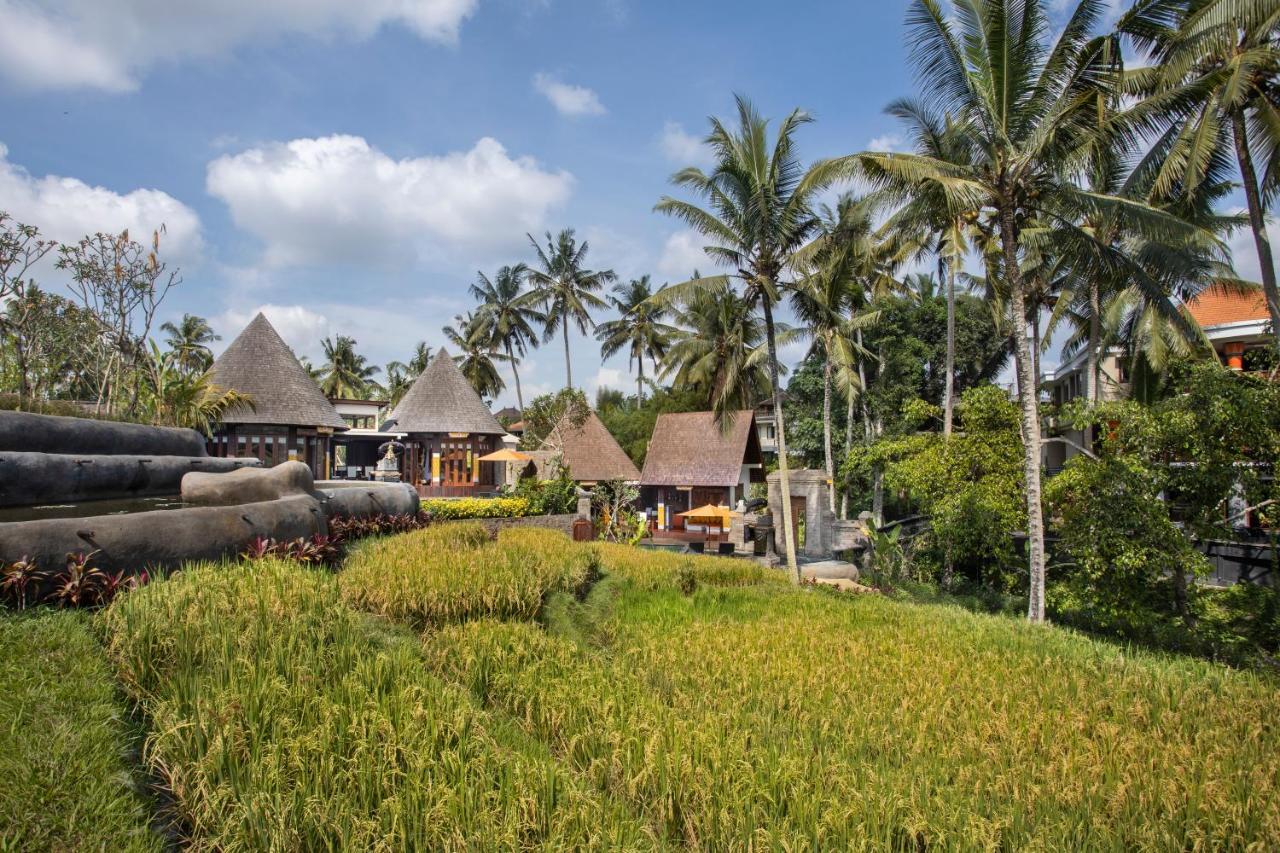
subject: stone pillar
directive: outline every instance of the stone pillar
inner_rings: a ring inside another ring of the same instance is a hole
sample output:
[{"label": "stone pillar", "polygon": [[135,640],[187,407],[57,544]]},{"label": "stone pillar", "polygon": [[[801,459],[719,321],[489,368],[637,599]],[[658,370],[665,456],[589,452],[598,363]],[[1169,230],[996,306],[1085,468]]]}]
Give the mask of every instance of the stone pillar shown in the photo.
[{"label": "stone pillar", "polygon": [[577,513],[578,517],[590,520],[592,517],[592,494],[583,490],[578,490]]}]

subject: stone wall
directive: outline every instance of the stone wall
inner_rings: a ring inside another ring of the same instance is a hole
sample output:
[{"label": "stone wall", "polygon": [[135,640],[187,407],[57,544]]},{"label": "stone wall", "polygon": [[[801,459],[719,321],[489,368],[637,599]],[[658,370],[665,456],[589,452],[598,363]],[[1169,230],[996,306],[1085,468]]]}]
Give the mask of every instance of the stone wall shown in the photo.
[{"label": "stone wall", "polygon": [[[561,515],[548,515],[490,519],[472,519],[466,520],[480,523],[494,536],[500,529],[519,527],[538,527],[560,531],[571,538],[573,523],[580,517],[576,514],[563,514]],[[463,523],[461,520],[457,522],[444,522],[447,523]]]}]

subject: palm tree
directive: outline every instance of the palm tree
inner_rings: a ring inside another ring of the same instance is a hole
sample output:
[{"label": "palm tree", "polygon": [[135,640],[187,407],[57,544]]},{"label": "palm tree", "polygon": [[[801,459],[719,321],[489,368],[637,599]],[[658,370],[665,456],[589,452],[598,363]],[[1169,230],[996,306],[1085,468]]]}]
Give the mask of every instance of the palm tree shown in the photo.
[{"label": "palm tree", "polygon": [[859,342],[859,332],[877,319],[877,314],[859,310],[866,307],[867,290],[863,285],[868,259],[873,253],[875,199],[858,199],[847,193],[840,198],[834,211],[824,206],[819,236],[798,256],[796,266],[803,276],[791,298],[793,310],[814,340],[814,348],[824,354],[823,393],[825,470],[833,486],[829,491],[830,509],[836,512],[835,467],[832,440],[832,391],[838,377],[847,399],[846,445],[853,443],[851,426],[853,403],[863,388],[857,367],[866,353]]},{"label": "palm tree", "polygon": [[[866,152],[857,156],[866,177],[905,198],[925,190],[936,192],[950,213],[988,211],[994,222],[1001,252],[998,270],[1008,291],[1010,316],[1018,323],[1028,316],[1029,285],[1023,273],[1024,229],[1030,221],[1053,223],[1059,244],[1089,244],[1109,262],[1127,269],[1136,279],[1149,280],[1145,270],[1119,249],[1099,245],[1078,224],[1089,211],[1110,210],[1154,238],[1180,242],[1196,229],[1172,216],[1142,203],[1081,190],[1068,177],[1098,139],[1095,96],[1099,89],[1118,85],[1122,72],[1117,38],[1092,36],[1105,6],[1100,0],[1081,0],[1052,46],[1045,41],[1049,27],[1044,0],[956,0],[951,18],[936,0],[914,0],[907,15],[920,84],[931,104],[946,104],[973,146],[973,163],[954,163],[931,154]],[[1040,482],[1041,430],[1034,361],[1024,330],[1018,330],[1014,337],[1022,420],[1030,582],[1028,614],[1033,622],[1044,619],[1045,552]]]},{"label": "palm tree", "polygon": [[502,348],[512,369],[519,408],[522,412],[524,407],[516,354],[523,358],[529,348],[537,347],[538,335],[533,326],[545,323],[536,306],[539,298],[536,292],[523,290],[528,269],[523,263],[513,266],[502,266],[492,281],[482,273],[477,273],[478,281],[470,286],[470,293],[482,303],[476,313],[477,333],[488,340],[491,346]]},{"label": "palm tree", "polygon": [[166,322],[159,329],[167,335],[166,342],[170,350],[174,352],[177,366],[189,374],[204,373],[213,364],[213,356],[209,345],[221,340],[204,318],[190,314],[184,314],[180,323]]},{"label": "palm tree", "polygon": [[[1280,348],[1280,296],[1271,244],[1266,229],[1267,205],[1280,187],[1280,92],[1277,88],[1280,54],[1277,28],[1280,12],[1274,0],[1141,0],[1117,23],[1118,30],[1151,54],[1151,65],[1130,75],[1129,92],[1146,96],[1146,101],[1133,110],[1135,126],[1145,130],[1153,125],[1173,128],[1177,136],[1165,159],[1155,188],[1168,195],[1178,187],[1190,194],[1203,180],[1212,180],[1213,162],[1225,152],[1233,153],[1245,193],[1247,211],[1276,345]],[[1264,173],[1259,177],[1257,157],[1263,159]]]},{"label": "palm tree", "polygon": [[[704,395],[713,411],[728,412],[751,408],[772,394],[764,325],[749,303],[725,283],[687,292],[683,301],[670,304],[675,327],[661,364],[660,376],[678,387],[696,389]],[[794,334],[787,327],[780,327],[779,334],[786,340]]]},{"label": "palm tree", "polygon": [[674,329],[663,322],[668,313],[668,308],[650,301],[652,290],[649,276],[645,275],[626,284],[615,285],[613,294],[608,301],[619,313],[619,319],[600,324],[597,328],[597,337],[601,342],[601,358],[609,358],[628,347],[628,368],[634,363],[637,368],[637,404],[643,407],[644,359],[649,358],[656,370],[670,343]]},{"label": "palm tree", "polygon": [[[940,278],[946,282],[947,323],[946,356],[943,405],[943,435],[951,436],[954,412],[955,339],[955,303],[956,281],[968,250],[967,231],[972,211],[953,209],[934,184],[922,186],[892,218],[889,228],[908,243],[915,241],[917,250],[930,251],[937,255]],[[918,100],[902,99],[891,104],[886,111],[905,124],[916,152],[943,162],[972,165],[975,155],[970,135],[949,115],[939,115],[929,105]]]},{"label": "palm tree", "polygon": [[564,343],[567,388],[573,388],[570,359],[569,328],[572,322],[584,336],[594,324],[590,316],[591,309],[603,309],[607,304],[595,293],[618,278],[612,270],[593,271],[584,267],[589,244],[585,241],[578,245],[573,229],[562,229],[555,238],[547,231],[545,249],[530,235],[526,235],[535,250],[540,269],[529,269],[528,278],[538,296],[538,301],[544,308],[544,342],[549,342],[560,328]]},{"label": "palm tree", "polygon": [[224,389],[213,384],[207,371],[194,373],[181,364],[182,350],[177,348],[163,354],[152,340],[150,344],[149,363],[152,422],[156,424],[196,429],[208,437],[212,437],[212,424],[219,422],[228,410],[239,407],[255,409],[253,397],[233,389]]},{"label": "palm tree", "polygon": [[418,341],[414,353],[407,364],[398,360],[393,360],[386,365],[385,372],[387,379],[385,391],[390,406],[394,408],[407,392],[417,378],[425,371],[431,360],[431,347],[424,341]]},{"label": "palm tree", "polygon": [[729,274],[694,280],[665,289],[672,300],[691,288],[722,285],[733,279],[742,283],[744,300],[754,309],[759,306],[764,317],[771,387],[777,419],[779,471],[782,491],[783,537],[788,567],[795,584],[801,581],[792,527],[789,468],[781,394],[774,307],[792,283],[786,279],[794,255],[819,227],[814,207],[816,196],[841,178],[848,171],[845,161],[819,161],[805,170],[795,151],[795,134],[811,117],[797,108],[782,123],[771,146],[768,139],[768,123],[745,98],[737,95],[738,127],[730,131],[719,119],[711,118],[711,132],[705,140],[715,154],[716,164],[710,175],[693,166],[674,174],[672,182],[706,201],[707,207],[669,197],[662,198],[654,209],[681,219],[711,242],[703,249],[716,263],[730,268]]},{"label": "palm tree", "polygon": [[369,364],[368,359],[355,351],[356,341],[351,337],[339,335],[336,339],[325,338],[321,343],[326,361],[319,369],[318,381],[323,392],[328,398],[344,398],[365,396],[378,385],[372,378],[382,370],[377,366]]},{"label": "palm tree", "polygon": [[478,394],[483,398],[492,399],[506,387],[495,362],[506,360],[507,356],[494,348],[491,338],[483,334],[482,325],[477,315],[470,313],[454,316],[454,325],[443,327],[444,336],[460,351],[454,358],[461,371]]}]

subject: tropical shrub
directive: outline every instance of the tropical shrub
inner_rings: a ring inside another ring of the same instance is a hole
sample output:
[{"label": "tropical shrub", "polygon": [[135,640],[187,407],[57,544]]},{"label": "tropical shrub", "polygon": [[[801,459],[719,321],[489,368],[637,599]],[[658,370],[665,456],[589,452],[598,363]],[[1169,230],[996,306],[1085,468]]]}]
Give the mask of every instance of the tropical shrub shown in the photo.
[{"label": "tropical shrub", "polygon": [[592,502],[598,518],[598,538],[606,541],[627,543],[633,545],[640,541],[648,532],[647,519],[634,510],[640,494],[638,486],[618,479],[598,483],[592,493]]},{"label": "tropical shrub", "polygon": [[445,520],[520,517],[537,514],[528,499],[521,497],[434,499],[421,501],[421,510],[436,520]]},{"label": "tropical shrub", "polygon": [[338,579],[343,595],[353,606],[422,627],[489,616],[504,618],[533,618],[547,593],[557,590],[574,590],[587,581],[594,570],[595,556],[591,550],[575,546],[563,533],[533,528],[515,528],[501,531],[496,542],[469,545],[481,536],[479,525],[443,525],[404,535],[369,542],[354,551]]},{"label": "tropical shrub", "polygon": [[1208,563],[1170,519],[1167,504],[1159,498],[1157,477],[1135,457],[1110,455],[1095,461],[1083,456],[1072,458],[1059,475],[1047,480],[1045,494],[1060,541],[1055,551],[1058,557],[1049,576],[1047,603],[1055,617],[1090,627],[1175,647],[1186,645],[1184,637],[1191,623],[1192,607],[1186,598],[1195,596],[1195,588],[1184,580],[1208,572]]},{"label": "tropical shrub", "polygon": [[557,475],[553,479],[541,480],[535,477],[523,477],[513,486],[504,490],[504,497],[522,499],[528,502],[529,508],[527,515],[558,514],[576,512],[578,488],[576,482],[572,480],[566,467],[557,465]]},{"label": "tropical shrub", "polygon": [[209,849],[395,850],[400,849],[644,849],[651,845],[639,823],[545,756],[545,750],[476,706],[470,696],[426,672],[415,639],[364,619],[345,605],[334,576],[275,559],[248,564],[196,566],[117,603],[103,617],[108,651],[127,690],[147,714],[153,729],[144,753],[150,768],[163,778],[197,845]]},{"label": "tropical shrub", "polygon": [[960,429],[949,440],[933,432],[888,439],[852,451],[843,468],[843,475],[854,494],[867,498],[875,471],[883,471],[885,489],[905,497],[912,509],[930,517],[930,529],[912,551],[917,570],[924,566],[935,580],[947,582],[956,574],[997,589],[1008,590],[1025,584],[1024,560],[1011,534],[1026,527],[1018,409],[1001,389],[990,385],[972,388],[963,394],[957,407]]},{"label": "tropical shrub", "polygon": [[42,603],[74,608],[106,606],[119,594],[147,583],[149,576],[146,571],[135,573],[121,571],[111,574],[91,565],[97,551],[67,553],[65,565],[59,571],[43,571],[36,562],[25,556],[13,563],[0,565],[0,591],[6,604],[20,610]]}]

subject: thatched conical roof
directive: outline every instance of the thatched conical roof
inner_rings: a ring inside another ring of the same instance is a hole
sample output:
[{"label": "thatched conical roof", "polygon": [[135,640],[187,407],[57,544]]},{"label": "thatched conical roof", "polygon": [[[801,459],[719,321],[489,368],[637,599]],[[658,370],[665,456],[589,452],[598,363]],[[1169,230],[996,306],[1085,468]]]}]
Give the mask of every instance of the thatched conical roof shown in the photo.
[{"label": "thatched conical roof", "polygon": [[623,450],[594,411],[590,411],[580,424],[575,425],[569,415],[565,415],[544,441],[540,450],[556,452],[569,470],[569,477],[578,482],[601,482],[616,479],[627,481],[639,481],[640,473],[633,461]]},{"label": "thatched conical roof", "polygon": [[211,366],[211,382],[220,388],[236,390],[251,397],[255,407],[238,407],[227,412],[221,421],[228,424],[243,423],[335,428],[344,429],[346,425],[321,390],[263,314],[259,312]]},{"label": "thatched conical roof", "polygon": [[468,433],[502,435],[506,432],[494,417],[445,349],[441,348],[423,373],[418,377],[389,417],[396,432],[415,433]]}]

